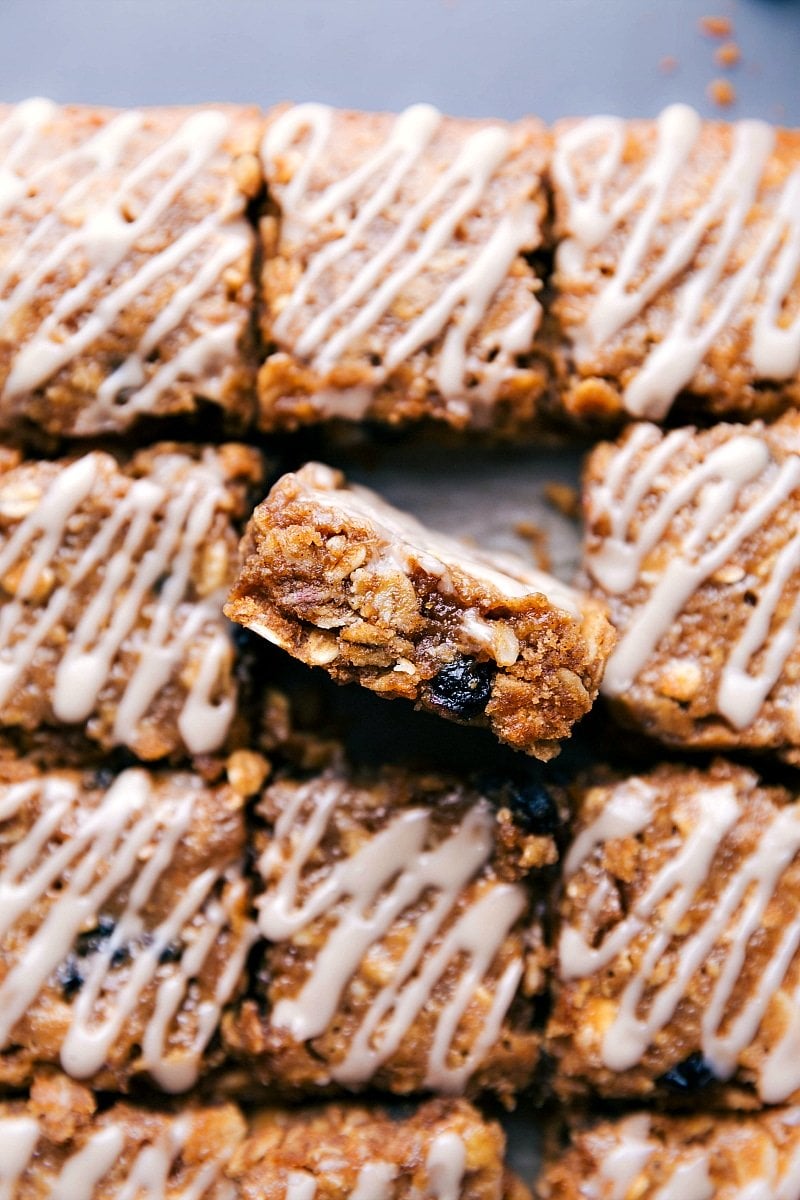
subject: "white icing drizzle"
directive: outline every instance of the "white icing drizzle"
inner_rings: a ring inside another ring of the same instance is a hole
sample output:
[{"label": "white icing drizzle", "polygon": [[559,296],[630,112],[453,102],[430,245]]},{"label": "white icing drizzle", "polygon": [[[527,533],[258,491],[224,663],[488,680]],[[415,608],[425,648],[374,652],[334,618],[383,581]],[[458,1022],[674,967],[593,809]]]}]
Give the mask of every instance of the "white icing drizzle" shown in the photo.
[{"label": "white icing drizzle", "polygon": [[261,933],[276,943],[296,936],[322,916],[332,923],[325,943],[297,995],[280,999],[270,1016],[274,1027],[287,1029],[298,1042],[320,1036],[329,1025],[347,986],[372,948],[380,944],[404,911],[430,894],[430,903],[417,920],[415,933],[389,979],[372,1000],[342,1062],[331,1067],[331,1077],[350,1085],[366,1083],[395,1052],[447,969],[463,955],[465,963],[438,1017],[423,1086],[442,1092],[460,1092],[498,1037],[524,970],[522,961],[511,961],[495,985],[486,1020],[468,1055],[456,1064],[447,1062],[451,1045],[464,1013],[484,981],[509,932],[525,910],[525,893],[520,886],[499,883],[486,890],[452,921],[458,901],[492,855],[493,819],[488,805],[476,804],[447,838],[429,849],[430,813],[424,809],[404,809],[350,857],[335,861],[301,901],[299,895],[305,865],[317,850],[344,791],[343,783],[316,781],[296,789],[287,802],[259,865],[267,889],[258,901]]},{"label": "white icing drizzle", "polygon": [[[29,187],[41,187],[59,173],[71,178],[49,212],[16,244],[0,266],[0,323],[6,325],[34,301],[45,281],[68,275],[72,281],[14,355],[0,400],[1,407],[40,387],[109,332],[122,315],[166,280],[178,284],[166,304],[157,306],[136,347],[100,387],[78,418],[75,433],[88,434],[119,427],[121,417],[150,409],[178,378],[202,380],[204,396],[218,397],[218,382],[206,374],[229,353],[239,331],[232,323],[220,326],[199,323],[196,303],[217,285],[225,270],[247,253],[253,237],[242,215],[243,201],[230,183],[216,206],[161,251],[149,254],[132,272],[123,271],[125,260],[145,246],[170,208],[212,163],[229,131],[229,118],[219,110],[194,111],[151,152],[130,164],[136,137],[143,132],[144,114],[134,111],[119,113],[78,145],[60,155],[44,158],[43,147],[50,124],[60,116],[57,108],[46,101],[30,101],[12,108],[0,127],[3,168],[0,177],[0,212],[24,211]],[[190,320],[190,343],[158,367],[151,367],[147,358]],[[131,389],[122,409],[117,401],[122,389]],[[77,209],[85,215],[77,226],[71,216]]]},{"label": "white icing drizzle", "polygon": [[[313,254],[300,281],[273,323],[273,335],[324,374],[332,370],[353,343],[375,327],[404,291],[453,245],[460,223],[479,208],[493,178],[512,150],[512,134],[505,126],[486,126],[468,136],[452,163],[434,180],[426,193],[393,222],[393,231],[360,266],[345,287],[314,313],[306,325],[299,325],[322,292],[332,291],[339,265],[351,255],[359,255],[370,230],[398,201],[403,184],[419,164],[439,129],[443,118],[431,105],[417,104],[398,115],[381,145],[358,167],[316,194],[311,181],[335,131],[333,110],[317,103],[292,107],[268,128],[261,151],[270,185],[280,203],[286,239],[302,242],[310,232],[330,224],[338,235]],[[514,369],[515,357],[529,349],[541,316],[541,306],[531,293],[524,310],[497,333],[481,337],[480,352],[497,351],[493,363],[485,364],[470,344],[487,313],[492,299],[519,255],[539,242],[537,206],[525,201],[504,212],[482,246],[467,258],[467,246],[458,246],[464,266],[425,309],[390,342],[382,364],[373,371],[374,387],[417,351],[442,335],[444,339],[435,372],[436,388],[447,400],[493,401],[502,382]],[[296,162],[293,177],[284,185],[275,164],[291,154]],[[477,386],[469,390],[465,379],[471,372],[480,378]],[[370,398],[359,392],[358,408],[363,412]]]},{"label": "white icing drizzle", "polygon": [[[720,1079],[734,1073],[742,1051],[755,1040],[769,1005],[781,987],[800,950],[800,913],[782,928],[780,938],[747,997],[731,1013],[731,1004],[752,940],[762,928],[768,906],[779,889],[783,875],[800,850],[800,811],[792,804],[777,809],[763,828],[756,848],[741,862],[715,898],[702,897],[707,910],[702,925],[679,945],[669,978],[663,978],[664,959],[673,947],[674,933],[697,908],[709,873],[725,839],[741,817],[742,807],[731,784],[711,784],[692,793],[693,825],[629,910],[598,943],[590,926],[563,925],[559,939],[560,974],[566,979],[586,978],[609,967],[636,943],[642,961],[623,990],[614,1017],[603,1034],[602,1059],[611,1070],[624,1071],[636,1065],[673,1017],[692,980],[720,945],[725,950],[701,1016],[701,1051]],[[651,787],[629,787],[622,792],[611,816],[604,811],[580,836],[566,862],[568,880],[599,847],[616,838],[641,832],[650,821],[654,793]],[[791,1027],[779,1041],[767,1047],[758,1074],[758,1093],[765,1103],[780,1103],[800,1086],[800,1056],[786,1052],[797,1048],[797,1030]],[[787,995],[790,1010],[800,1004],[800,986]]]},{"label": "white icing drizzle", "polygon": [[[779,380],[792,377],[800,367],[800,315],[786,325],[781,319],[782,309],[796,283],[800,264],[800,168],[793,171],[768,210],[764,203],[764,183],[775,144],[775,131],[763,121],[741,121],[733,127],[730,153],[702,203],[698,204],[652,266],[646,267],[648,256],[654,252],[664,216],[698,143],[703,125],[696,112],[684,105],[672,105],[659,115],[653,149],[644,167],[620,193],[617,187],[626,143],[626,122],[612,117],[596,117],[576,124],[558,139],[553,162],[554,176],[565,200],[568,235],[559,248],[557,264],[564,273],[582,278],[590,268],[592,253],[615,232],[631,223],[612,276],[603,283],[581,327],[570,330],[579,364],[640,316],[665,288],[676,287],[674,308],[661,337],[625,390],[624,403],[631,415],[664,418],[678,393],[690,384],[707,353],[745,305],[753,308],[749,350],[756,377]],[[743,262],[737,261],[755,204],[761,203],[759,235]],[[600,152],[587,189],[582,191],[580,165],[583,154]]]},{"label": "white icing drizzle", "polygon": [[[54,776],[10,786],[0,792],[0,819],[8,820],[35,798],[41,809],[29,832],[8,851],[0,877],[0,940],[47,895],[54,896],[43,918],[0,983],[0,1047],[13,1043],[14,1029],[66,955],[79,933],[93,923],[115,891],[126,886],[127,898],[112,933],[91,956],[81,960],[84,983],[71,1005],[69,1025],[61,1046],[61,1067],[75,1078],[88,1078],[101,1070],[115,1041],[149,989],[155,987],[152,1013],[146,1021],[140,1063],[165,1091],[184,1091],[195,1082],[203,1052],[236,985],[256,931],[247,926],[216,981],[214,995],[201,1001],[191,1000],[192,983],[240,907],[247,887],[239,865],[223,873],[211,866],[191,881],[156,929],[147,929],[143,913],[193,820],[201,787],[188,777],[171,793],[154,792],[147,773],[139,769],[123,772],[94,807],[88,807],[73,782]],[[137,938],[141,943],[121,983],[112,966],[116,953]],[[167,947],[180,941],[180,958],[166,971],[158,961]],[[184,1005],[189,1001],[195,1032],[187,1045]],[[168,1041],[175,1025],[183,1026],[180,1053]]]},{"label": "white icing drizzle", "polygon": [[[637,1114],[620,1121],[615,1131],[615,1144],[606,1149],[598,1169],[600,1189],[596,1194],[602,1200],[627,1200],[629,1189],[638,1179],[652,1157],[655,1147],[649,1139],[650,1127],[649,1117],[644,1114]],[[595,1195],[595,1191],[586,1190],[588,1194]]]},{"label": "white icing drizzle", "polygon": [[[593,1200],[626,1200],[633,1196],[655,1200],[711,1200],[714,1196],[740,1200],[800,1200],[800,1146],[796,1134],[798,1109],[784,1109],[770,1117],[763,1132],[772,1140],[759,1139],[757,1159],[749,1142],[750,1118],[740,1118],[736,1128],[720,1129],[718,1141],[713,1136],[706,1146],[686,1147],[668,1134],[664,1145],[650,1132],[650,1117],[638,1114],[618,1122],[613,1129],[613,1141],[597,1139],[592,1145],[597,1174],[582,1181],[581,1194]],[[653,1159],[659,1174],[667,1173],[665,1181],[654,1190],[647,1168]],[[746,1182],[739,1170],[726,1171],[726,1162],[744,1168],[744,1176],[757,1171],[756,1177]],[[756,1118],[754,1131],[760,1132]],[[715,1169],[715,1179],[711,1177],[712,1165]]]},{"label": "white icing drizzle", "polygon": [[[71,724],[85,722],[93,713],[123,650],[136,649],[136,662],[119,698],[112,737],[116,744],[134,744],[139,726],[163,688],[172,680],[198,638],[204,642],[204,655],[178,717],[179,731],[189,751],[198,754],[213,751],[223,743],[235,708],[232,695],[214,698],[221,667],[230,651],[221,612],[225,588],[185,605],[196,558],[226,497],[212,454],[196,465],[180,454],[162,456],[150,477],[135,480],[104,518],[67,576],[52,592],[46,603],[31,609],[30,601],[39,581],[71,535],[72,524],[93,491],[103,486],[102,455],[91,453],[60,470],[35,507],[16,526],[0,549],[0,578],[24,565],[21,581],[0,609],[0,709],[23,684],[39,647],[66,616],[78,590],[94,573],[98,581],[78,618],[57,667],[51,699],[55,718]],[[146,604],[153,613],[139,640],[133,639]]]},{"label": "white icing drizzle", "polygon": [[[180,1192],[176,1191],[173,1173],[182,1150],[186,1147],[192,1133],[193,1121],[189,1115],[169,1119],[167,1127],[155,1140],[140,1147],[121,1179],[116,1180],[111,1191],[106,1177],[113,1171],[126,1148],[125,1129],[111,1120],[92,1131],[82,1147],[67,1157],[54,1177],[48,1180],[46,1192],[38,1193],[46,1200],[93,1200],[97,1186],[104,1184],[103,1195],[113,1196],[117,1200],[200,1200],[214,1186],[214,1200],[234,1200],[234,1188],[220,1178],[230,1152],[218,1153],[191,1170],[191,1177],[183,1182]],[[35,1150],[40,1138],[39,1123],[30,1117],[0,1116],[0,1200],[14,1200],[15,1186],[35,1159]],[[42,1167],[46,1176],[49,1168]]]},{"label": "white icing drizzle", "polygon": [[[652,585],[645,599],[632,609],[606,668],[602,689],[610,696],[620,696],[630,688],[694,593],[735,556],[747,539],[771,522],[778,508],[800,488],[800,456],[790,455],[778,466],[759,428],[729,438],[664,487],[662,474],[694,437],[693,429],[676,430],[662,437],[653,425],[638,424],[614,456],[604,481],[591,485],[589,522],[607,521],[608,531],[585,554],[589,571],[607,594],[623,596],[644,579]],[[789,536],[765,581],[754,584],[757,600],[740,635],[728,645],[718,684],[717,710],[738,730],[752,723],[778,680],[800,632],[800,595],[777,627],[773,621],[785,588],[795,581],[800,562],[800,533],[786,516]],[[691,508],[690,527],[678,536],[671,524]],[[641,505],[654,493],[659,498],[647,517],[639,518]],[[646,560],[658,547],[666,548],[657,569]],[[759,492],[745,504],[741,493],[752,484]]]},{"label": "white icing drizzle", "polygon": [[[452,1131],[446,1131],[437,1135],[431,1144],[426,1160],[427,1183],[423,1189],[411,1189],[409,1196],[414,1200],[459,1200],[466,1164],[466,1149],[460,1136]],[[360,1169],[353,1187],[349,1194],[349,1200],[391,1200],[397,1169],[393,1164],[378,1160],[364,1163]],[[310,1172],[299,1170],[288,1173],[284,1200],[314,1200],[317,1190],[317,1180]],[[319,1171],[325,1171],[325,1164],[320,1164]]]}]

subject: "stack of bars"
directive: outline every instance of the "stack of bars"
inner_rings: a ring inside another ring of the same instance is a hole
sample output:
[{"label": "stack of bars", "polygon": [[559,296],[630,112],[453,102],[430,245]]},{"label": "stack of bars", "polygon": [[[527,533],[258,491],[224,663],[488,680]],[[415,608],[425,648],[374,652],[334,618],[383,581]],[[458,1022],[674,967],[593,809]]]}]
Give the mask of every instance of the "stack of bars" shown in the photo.
[{"label": "stack of bars", "polygon": [[[527,1200],[529,1186],[552,1200],[800,1200],[800,686],[800,135],[753,122],[710,124],[678,105],[651,121],[595,118],[545,125],[452,119],[420,104],[397,116],[334,111],[321,105],[110,112],[31,101],[0,109],[0,1199],[5,1200]],[[301,427],[348,422],[446,428],[449,453],[465,438],[616,437],[591,448],[585,469],[583,565],[573,584],[434,531],[317,461],[276,477],[275,461],[298,452]],[[310,668],[495,735],[504,767],[482,775],[350,762],[330,739],[311,733],[275,680],[265,639]],[[522,1181],[509,1169],[497,1110],[523,1099],[522,1126],[546,1148],[539,1179]],[[600,695],[592,766],[555,773],[547,764]]]}]

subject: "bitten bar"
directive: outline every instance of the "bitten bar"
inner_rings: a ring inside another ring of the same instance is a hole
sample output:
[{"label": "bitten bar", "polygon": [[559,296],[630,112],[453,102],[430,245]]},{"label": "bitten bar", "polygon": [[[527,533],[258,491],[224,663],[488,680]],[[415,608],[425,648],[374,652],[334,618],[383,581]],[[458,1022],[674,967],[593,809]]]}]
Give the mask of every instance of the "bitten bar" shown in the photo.
[{"label": "bitten bar", "polygon": [[45,727],[78,728],[101,747],[125,746],[145,761],[182,753],[204,754],[222,748],[236,715],[237,688],[233,642],[222,612],[223,599],[236,573],[237,521],[243,514],[248,488],[261,480],[262,466],[258,452],[237,444],[205,449],[161,443],[122,463],[103,451],[92,451],[76,459],[21,461],[14,452],[0,450],[0,726],[31,732]]},{"label": "bitten bar", "polygon": [[429,530],[364,488],[348,485],[341,474],[319,464],[308,464],[295,474],[284,476],[254,513],[242,546],[244,565],[225,610],[229,617],[278,645],[307,664],[323,666],[337,682],[355,681],[385,697],[404,697],[453,721],[489,726],[499,740],[544,759],[552,757],[575,723],[593,704],[613,635],[600,604],[583,598],[553,578],[517,560],[488,554]]},{"label": "bitten bar", "polygon": [[800,809],[795,796],[781,789],[762,787],[751,770],[719,762],[706,771],[666,765],[649,774],[589,787],[578,794],[573,840],[564,861],[563,895],[559,903],[554,1006],[548,1029],[548,1047],[556,1061],[555,1086],[565,1097],[589,1089],[607,1097],[647,1097],[746,1107],[795,1101],[800,1097],[800,1060],[796,1051],[800,1019]]},{"label": "bitten bar", "polygon": [[269,193],[277,211],[263,223],[263,332],[273,350],[260,370],[259,384],[260,423],[263,429],[290,428],[335,417],[396,423],[427,417],[458,426],[524,425],[534,417],[547,384],[547,370],[533,352],[542,312],[537,296],[541,283],[528,256],[540,247],[547,204],[542,178],[549,151],[548,131],[532,117],[513,123],[452,119],[424,104],[415,105],[398,115],[339,111],[317,104],[279,107],[269,111],[261,156]]},{"label": "bitten bar", "polygon": [[544,990],[546,957],[537,905],[541,869],[556,860],[553,838],[530,833],[515,824],[507,808],[494,812],[485,795],[468,787],[435,777],[388,773],[359,779],[339,771],[323,774],[304,783],[285,780],[268,787],[257,810],[267,825],[259,836],[257,903],[260,931],[268,945],[254,985],[258,993],[225,1018],[224,1033],[231,1049],[266,1082],[293,1092],[373,1086],[401,1093],[429,1090],[451,1094],[490,1088],[508,1100],[532,1079],[541,1040],[532,1020],[532,998]]},{"label": "bitten bar", "polygon": [[797,760],[800,737],[800,415],[789,413],[771,426],[721,424],[702,432],[686,427],[663,433],[649,423],[638,424],[616,444],[600,445],[589,458],[583,489],[586,526],[583,563],[587,581],[597,599],[608,604],[610,619],[620,634],[603,678],[603,690],[620,718],[672,746],[771,750],[792,761]]},{"label": "bitten bar", "polygon": [[242,870],[246,841],[242,798],[227,785],[206,786],[199,777],[185,772],[155,774],[132,768],[110,781],[102,774],[56,771],[40,773],[22,763],[6,768],[0,790],[0,1083],[20,1086],[40,1064],[59,1064],[69,1075],[106,1089],[125,1090],[132,1081],[146,1078],[166,1092],[186,1091],[219,1055],[212,1045],[224,1007],[243,987],[246,958],[256,934],[248,916],[252,892]]},{"label": "bitten bar", "polygon": [[556,255],[552,305],[568,365],[560,402],[576,417],[632,415],[661,421],[677,402],[688,418],[728,415],[750,418],[800,402],[800,131],[777,129],[763,122],[748,120],[730,124],[703,121],[689,106],[678,104],[665,109],[655,122],[600,116],[556,124],[551,176],[554,194]]},{"label": "bitten bar", "polygon": [[252,417],[255,380],[255,352],[251,344],[252,268],[255,234],[245,215],[246,204],[262,188],[256,155],[262,118],[254,107],[165,108],[119,111],[56,105],[40,98],[0,108],[0,425],[4,431],[41,430],[60,435],[84,436],[124,432],[139,418],[189,414],[216,408],[226,423],[238,429]]}]

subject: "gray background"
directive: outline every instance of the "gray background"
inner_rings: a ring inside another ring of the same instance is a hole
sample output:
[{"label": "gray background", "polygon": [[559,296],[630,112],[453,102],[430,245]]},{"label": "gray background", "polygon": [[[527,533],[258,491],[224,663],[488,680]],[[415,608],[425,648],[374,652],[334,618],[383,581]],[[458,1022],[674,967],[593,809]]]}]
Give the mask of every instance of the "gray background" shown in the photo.
[{"label": "gray background", "polygon": [[[0,101],[40,94],[62,101],[126,105],[224,100],[268,104],[281,99],[315,99],[346,106],[394,109],[425,99],[454,114],[514,117],[530,111],[548,119],[595,111],[651,115],[673,100],[689,101],[707,115],[719,114],[704,94],[710,79],[722,74],[712,61],[715,43],[697,33],[699,17],[712,12],[732,17],[743,64],[730,74],[740,98],[730,113],[800,125],[800,0],[470,0],[0,0]],[[462,448],[458,453],[423,444],[391,441],[366,456],[342,444],[324,446],[325,456],[440,528],[472,536],[482,543],[529,554],[529,546],[514,535],[517,522],[534,520],[548,532],[554,569],[568,577],[575,559],[577,530],[542,501],[543,481],[577,479],[578,454],[551,450]],[[480,737],[367,696],[344,698],[382,754],[423,742],[452,742],[456,754],[482,754]],[[529,1179],[534,1171],[536,1119],[521,1111],[509,1122],[514,1166]],[[677,59],[677,69],[667,76],[659,68],[664,55]]]},{"label": "gray background", "polygon": [[[516,116],[531,110],[546,118],[598,110],[651,115],[665,102],[683,98],[710,113],[703,91],[714,74],[711,43],[697,34],[697,20],[703,13],[731,14],[746,61],[734,76],[741,97],[737,113],[800,124],[800,4],[795,0],[503,0],[0,0],[0,90],[8,100],[36,93],[57,99],[126,105],[211,99],[268,103],[280,99],[317,99],[341,105],[394,108],[423,99],[459,115]],[[680,67],[667,78],[658,69],[662,55],[675,55]]]}]

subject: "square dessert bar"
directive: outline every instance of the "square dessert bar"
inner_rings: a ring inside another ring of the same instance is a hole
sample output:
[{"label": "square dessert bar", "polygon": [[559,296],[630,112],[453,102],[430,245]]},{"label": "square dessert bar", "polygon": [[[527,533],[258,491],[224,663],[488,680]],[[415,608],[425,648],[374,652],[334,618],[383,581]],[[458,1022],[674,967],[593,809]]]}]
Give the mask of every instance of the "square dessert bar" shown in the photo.
[{"label": "square dessert bar", "polygon": [[284,1197],[288,1200],[350,1200],[351,1196],[379,1200],[409,1200],[429,1196],[434,1200],[530,1200],[528,1191],[503,1165],[505,1139],[499,1124],[484,1118],[467,1102],[435,1100],[421,1106],[407,1115],[390,1114],[378,1108],[333,1105],[297,1111],[270,1110],[255,1117],[251,1134],[235,1155],[227,1171],[243,1200],[259,1200],[263,1197]]},{"label": "square dessert bar", "polygon": [[577,793],[574,838],[565,859],[562,897],[559,903],[554,1006],[548,1029],[548,1048],[556,1062],[556,1090],[567,1096],[588,1088],[605,1097],[635,1098],[656,1096],[686,1103],[740,1107],[796,1102],[800,1095],[800,1058],[796,1052],[800,1015],[800,810],[796,797],[781,789],[763,787],[748,769],[719,762],[706,771],[666,765],[648,774],[588,787]]},{"label": "square dessert bar", "polygon": [[256,361],[251,343],[252,267],[255,233],[245,217],[246,206],[262,187],[257,157],[261,120],[258,110],[223,107],[118,111],[57,105],[38,99],[0,108],[0,429],[40,428],[54,434],[82,436],[122,432],[142,417],[191,414],[211,406],[233,427],[241,426],[252,414]]},{"label": "square dessert bar", "polygon": [[237,686],[232,635],[222,613],[223,600],[237,570],[237,519],[243,515],[247,488],[260,480],[263,468],[257,451],[235,444],[202,449],[161,443],[122,463],[104,451],[92,451],[76,459],[21,461],[14,452],[0,450],[0,727],[33,731],[43,727],[77,727],[101,747],[125,746],[146,761],[177,753],[205,754],[222,748],[236,715]]},{"label": "square dessert bar", "polygon": [[553,838],[515,823],[507,806],[495,811],[486,795],[467,786],[433,776],[389,772],[356,778],[340,769],[301,782],[282,780],[267,788],[256,811],[266,824],[256,839],[258,883],[256,889],[259,929],[266,943],[263,965],[255,969],[250,995],[226,1016],[223,1032],[228,1045],[262,1081],[290,1093],[373,1086],[401,1094],[429,1090],[447,1094],[492,1090],[508,1101],[532,1079],[539,1057],[540,1036],[533,1024],[532,1000],[544,990],[546,958],[538,906],[545,891],[544,868],[556,860]]},{"label": "square dessert bar", "polygon": [[219,1055],[213,1044],[224,1007],[243,987],[246,958],[256,936],[250,919],[251,888],[242,871],[246,839],[242,797],[226,782],[212,787],[188,772],[154,774],[135,767],[110,780],[105,772],[49,771],[41,773],[22,762],[5,765],[0,793],[0,1083],[19,1086],[42,1064],[59,1065],[69,1075],[104,1089],[123,1090],[134,1080],[147,1078],[165,1092],[186,1091]]},{"label": "square dessert bar", "polygon": [[600,445],[591,455],[586,469],[584,499],[586,521],[584,569],[595,598],[606,602],[619,637],[604,676],[602,689],[624,721],[667,743],[681,747],[770,749],[795,762],[800,742],[800,418],[792,412],[770,426],[721,424],[702,432],[686,427],[663,433],[649,423],[636,424],[617,444]]},{"label": "square dessert bar", "polygon": [[757,416],[800,401],[800,131],[780,130],[757,120],[727,124],[704,121],[686,105],[673,105],[653,121],[597,117],[557,124],[552,170],[557,248],[552,307],[569,352],[571,376],[562,401],[574,416],[628,414],[660,421],[677,401],[688,416]]},{"label": "square dessert bar", "polygon": [[545,366],[534,358],[534,340],[541,320],[540,281],[527,256],[540,247],[547,204],[542,178],[549,150],[549,133],[531,118],[512,123],[447,118],[428,105],[417,104],[398,115],[337,111],[316,103],[271,109],[262,145],[263,168],[275,213],[264,222],[263,333],[274,349],[261,369],[259,383],[260,424],[265,429],[289,428],[330,418],[375,419],[396,423],[429,416],[458,427],[524,423],[534,416],[547,383]]},{"label": "square dessert bar", "polygon": [[672,1117],[654,1113],[638,1113],[613,1121],[606,1121],[574,1133],[570,1149],[552,1153],[537,1186],[539,1200],[702,1200],[743,1200],[747,1197],[780,1200],[793,1200],[798,1194],[798,1176],[800,1172],[800,1108],[781,1108],[734,1118],[706,1115]]},{"label": "square dessert bar", "polygon": [[28,1098],[0,1101],[0,1185],[7,1200],[89,1200],[147,1196],[155,1200],[179,1200],[189,1197],[205,1200],[231,1200],[235,1193],[225,1171],[245,1136],[246,1124],[240,1112],[231,1104],[208,1105],[188,1104],[169,1110],[117,1101],[102,1107],[90,1090],[56,1073],[42,1073],[35,1080]]},{"label": "square dessert bar", "polygon": [[244,565],[225,610],[227,615],[310,665],[323,666],[337,682],[356,681],[386,697],[403,697],[454,721],[489,726],[500,740],[541,758],[550,758],[594,700],[613,636],[602,605],[585,599],[551,577],[515,559],[483,553],[452,538],[431,532],[363,487],[349,486],[340,473],[314,463],[282,478],[252,516],[243,545]]}]

